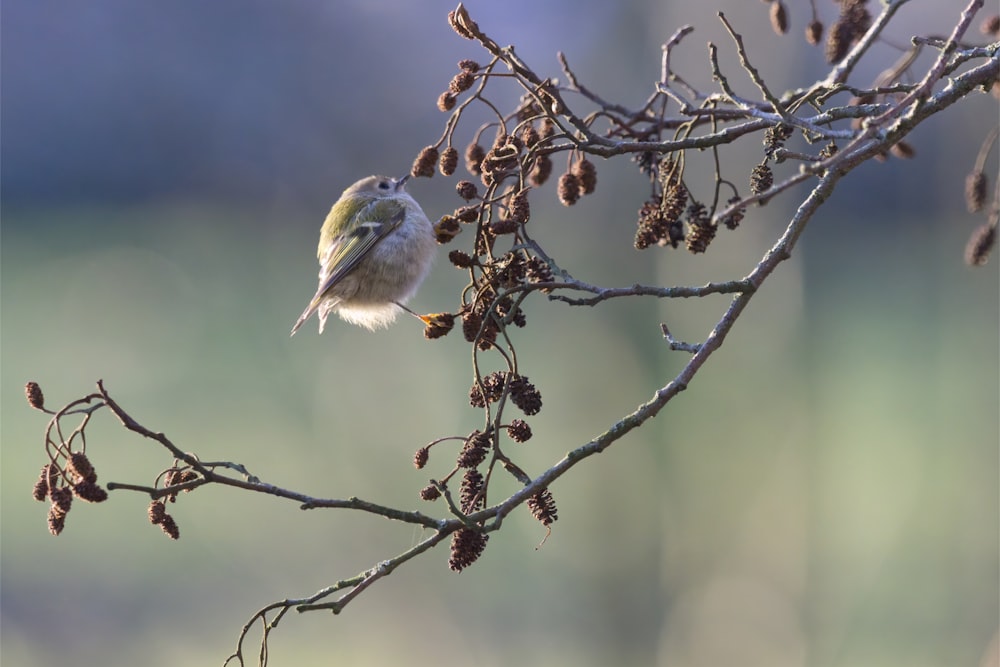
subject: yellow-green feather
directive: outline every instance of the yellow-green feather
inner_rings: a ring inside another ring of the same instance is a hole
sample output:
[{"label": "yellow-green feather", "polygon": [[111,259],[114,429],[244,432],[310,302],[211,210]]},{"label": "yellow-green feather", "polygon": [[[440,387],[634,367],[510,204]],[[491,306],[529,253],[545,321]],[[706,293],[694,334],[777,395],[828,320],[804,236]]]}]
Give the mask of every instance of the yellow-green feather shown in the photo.
[{"label": "yellow-green feather", "polygon": [[[354,213],[355,221],[345,227],[351,231],[345,235],[342,227],[337,234],[331,236],[327,245],[320,243],[319,254],[320,263],[325,266],[327,279],[320,286],[310,306],[315,306],[327,295],[342,278],[354,269],[375,246],[378,242],[402,224],[406,214],[406,205],[396,198],[383,197],[376,199],[368,199],[366,204]],[[330,255],[324,259],[324,254],[329,248],[330,243],[335,245]],[[322,234],[328,231],[325,223]],[[337,212],[337,204],[330,216]]]},{"label": "yellow-green feather", "polygon": [[348,222],[355,218],[364,208],[372,202],[372,198],[360,196],[347,198],[343,197],[335,203],[325,220],[321,230],[317,253],[317,257],[321,259],[329,245],[348,228],[352,225]]}]

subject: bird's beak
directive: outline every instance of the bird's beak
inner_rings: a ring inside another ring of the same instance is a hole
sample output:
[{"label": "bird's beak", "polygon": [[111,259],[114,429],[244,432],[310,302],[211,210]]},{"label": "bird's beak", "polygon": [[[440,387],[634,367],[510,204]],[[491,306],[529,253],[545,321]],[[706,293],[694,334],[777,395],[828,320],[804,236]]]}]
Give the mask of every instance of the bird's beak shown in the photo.
[{"label": "bird's beak", "polygon": [[395,187],[397,191],[403,188],[410,177],[410,174],[405,174],[404,176],[396,180],[396,185]]}]

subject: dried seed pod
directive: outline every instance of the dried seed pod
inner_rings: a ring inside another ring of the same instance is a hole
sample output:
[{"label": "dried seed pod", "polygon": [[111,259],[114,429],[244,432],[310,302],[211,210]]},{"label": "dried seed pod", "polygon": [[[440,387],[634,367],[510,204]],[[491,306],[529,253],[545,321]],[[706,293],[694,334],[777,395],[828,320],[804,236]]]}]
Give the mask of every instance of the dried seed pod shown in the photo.
[{"label": "dried seed pod", "polygon": [[825,54],[828,63],[836,63],[842,60],[856,41],[871,27],[871,16],[866,6],[866,0],[841,0],[841,13],[828,35]]},{"label": "dried seed pod", "polygon": [[683,182],[676,182],[668,188],[664,195],[660,205],[664,218],[669,224],[679,220],[684,211],[690,197],[689,192]]},{"label": "dried seed pod", "polygon": [[466,180],[461,180],[456,186],[456,192],[461,198],[467,201],[474,199],[478,197],[478,189],[476,185],[470,181]]},{"label": "dried seed pod", "polygon": [[561,175],[558,182],[557,194],[560,202],[566,206],[571,206],[576,203],[580,195],[580,187],[579,178],[570,171]]},{"label": "dried seed pod", "polygon": [[526,124],[521,131],[521,140],[527,148],[531,148],[539,142],[540,136],[533,124]]},{"label": "dried seed pod", "polygon": [[914,148],[907,142],[903,140],[900,140],[890,148],[890,152],[894,157],[902,159],[912,159],[915,154]]},{"label": "dried seed pod", "polygon": [[769,166],[765,163],[760,163],[753,168],[750,180],[750,187],[751,191],[754,195],[758,195],[768,190],[773,184],[773,174]]},{"label": "dried seed pod", "polygon": [[172,539],[175,540],[179,539],[179,528],[171,515],[165,513],[163,520],[160,524],[161,530]]},{"label": "dried seed pod", "polygon": [[638,213],[637,229],[634,241],[634,247],[638,250],[642,250],[656,244],[662,239],[667,237],[669,225],[662,212],[659,200],[654,199],[644,202]]},{"label": "dried seed pod", "polygon": [[66,471],[76,476],[78,482],[79,481],[95,483],[97,479],[97,475],[87,456],[82,452],[73,452],[70,456],[69,462]]},{"label": "dried seed pod", "polygon": [[483,159],[481,166],[483,173],[493,175],[494,180],[499,180],[507,173],[512,171],[517,167],[523,144],[518,138],[504,134],[499,134],[493,146]]},{"label": "dried seed pod", "polygon": [[163,479],[163,485],[165,488],[173,486],[178,483],[177,481],[180,476],[180,469],[174,467],[165,472]]},{"label": "dried seed pod", "polygon": [[466,169],[471,173],[478,176],[482,174],[482,163],[486,155],[486,150],[480,144],[473,142],[468,145],[465,152]]},{"label": "dried seed pod", "polygon": [[454,326],[454,315],[450,313],[434,313],[425,317],[425,323],[424,336],[428,339],[434,339],[442,337],[448,334]]},{"label": "dried seed pod", "polygon": [[980,25],[980,32],[987,37],[997,38],[1000,34],[1000,15],[996,14],[985,17]]},{"label": "dried seed pod", "polygon": [[528,441],[532,436],[532,431],[529,425],[524,421],[520,419],[513,419],[507,428],[507,433],[510,438],[516,442],[522,443]]},{"label": "dried seed pod", "polygon": [[776,34],[783,35],[787,33],[788,29],[788,22],[787,11],[781,0],[772,0],[769,14],[772,28]]},{"label": "dried seed pod", "polygon": [[527,415],[531,416],[538,413],[542,406],[542,401],[540,393],[534,385],[528,381],[527,376],[517,376],[510,381],[510,386],[509,395],[512,402]]},{"label": "dried seed pod", "polygon": [[[494,372],[482,378],[482,383],[474,383],[470,390],[470,403],[475,407],[485,407],[486,404],[494,402],[498,400],[502,394],[505,380],[504,375],[498,372]],[[478,330],[475,332],[470,332],[473,340]]]},{"label": "dried seed pod", "polygon": [[536,256],[532,256],[527,260],[526,267],[526,277],[530,283],[547,283],[552,281],[552,276],[551,267],[543,260]]},{"label": "dried seed pod", "polygon": [[438,109],[443,112],[447,112],[451,110],[455,107],[457,100],[456,96],[449,91],[445,91],[438,97],[437,104]]},{"label": "dried seed pod", "polygon": [[481,464],[487,456],[490,444],[490,439],[488,435],[484,434],[477,430],[472,433],[467,440],[456,461],[456,465],[461,468],[474,468]]},{"label": "dried seed pod", "polygon": [[988,179],[985,173],[981,170],[977,169],[967,175],[965,186],[965,199],[969,213],[976,213],[982,210],[985,204],[988,186]]},{"label": "dried seed pod", "polygon": [[668,190],[673,186],[681,183],[682,175],[682,170],[678,164],[672,156],[666,155],[657,163],[655,169],[657,182],[661,185],[664,191]]},{"label": "dried seed pod", "polygon": [[537,187],[543,185],[548,179],[552,172],[553,164],[550,155],[539,155],[534,161],[533,165],[529,173],[528,178],[530,184]]},{"label": "dried seed pod", "polygon": [[149,504],[147,511],[149,521],[153,524],[161,524],[166,514],[166,510],[165,503],[161,500],[154,500]]},{"label": "dried seed pod", "polygon": [[764,134],[762,142],[765,148],[765,152],[769,155],[774,152],[777,148],[783,146],[785,142],[791,137],[794,131],[793,127],[784,123],[779,123],[775,125],[768,127]]},{"label": "dried seed pod", "polygon": [[465,471],[460,487],[460,508],[465,514],[469,514],[485,507],[485,498],[483,493],[484,483],[484,477],[478,470],[471,468]]},{"label": "dried seed pod", "polygon": [[[177,477],[176,484],[182,484],[199,478],[198,473],[191,469],[187,469],[180,472],[180,473]],[[184,494],[189,492],[193,489],[189,488],[182,491]]]},{"label": "dried seed pod", "polygon": [[[743,219],[745,215],[745,208],[741,207],[736,209],[731,213],[720,220],[729,230],[735,230]],[[726,202],[727,206],[731,206],[739,202],[742,199],[737,195],[735,195]]]},{"label": "dried seed pod", "polygon": [[449,146],[441,153],[438,166],[441,173],[445,176],[451,176],[456,170],[459,156],[457,150],[453,147]]},{"label": "dried seed pod", "polygon": [[55,463],[51,463],[42,467],[40,475],[33,488],[33,496],[35,500],[42,502],[48,497],[50,488],[49,483],[49,478],[52,473],[50,471],[54,466],[58,469]]},{"label": "dried seed pod", "polygon": [[558,519],[557,510],[554,499],[551,493],[547,488],[543,488],[527,500],[527,505],[533,517],[545,526],[548,526]]},{"label": "dried seed pod", "polygon": [[72,490],[68,487],[64,486],[58,488],[50,489],[50,498],[52,502],[52,506],[64,514],[67,514],[71,509],[73,497]]},{"label": "dried seed pod", "polygon": [[494,347],[497,338],[499,334],[499,327],[492,316],[484,320],[484,326],[480,335],[476,341],[476,345],[479,350],[486,351]]},{"label": "dried seed pod", "polygon": [[577,178],[579,183],[579,190],[581,195],[586,195],[590,194],[595,190],[597,181],[596,167],[594,163],[584,158],[582,158],[574,164],[572,172]]},{"label": "dried seed pod", "polygon": [[518,225],[517,221],[507,217],[502,217],[492,221],[489,226],[490,231],[495,235],[499,236],[507,234],[511,234],[517,231]]},{"label": "dried seed pod", "polygon": [[58,488],[60,484],[60,479],[63,473],[62,469],[55,463],[50,463],[46,470],[47,479],[45,480],[50,496],[52,491]]},{"label": "dried seed pod", "polygon": [[468,528],[463,528],[453,533],[449,561],[449,568],[455,572],[459,572],[474,563],[480,557],[484,550],[489,536],[478,531]]},{"label": "dried seed pod", "polygon": [[460,3],[456,9],[448,13],[448,22],[455,32],[466,39],[473,40],[480,32],[479,28],[476,22],[472,20],[464,6]]},{"label": "dried seed pod", "polygon": [[437,148],[433,146],[426,146],[418,155],[411,168],[411,176],[416,177],[433,177],[436,164],[439,158],[439,153]]},{"label": "dried seed pod", "polygon": [[455,210],[453,214],[460,222],[467,223],[472,223],[478,220],[480,212],[480,206],[475,205],[461,207]]},{"label": "dried seed pod", "polygon": [[710,220],[705,205],[699,202],[693,202],[688,209],[688,231],[685,238],[687,249],[692,253],[703,253],[714,238],[717,230]]},{"label": "dried seed pod", "polygon": [[469,268],[475,264],[474,258],[464,251],[456,249],[451,251],[448,256],[449,261],[458,268],[465,269]]},{"label": "dried seed pod", "polygon": [[528,199],[526,190],[521,190],[511,196],[508,207],[508,217],[512,220],[518,223],[526,223],[530,218],[530,205]]},{"label": "dried seed pod", "polygon": [[[482,315],[473,309],[468,309],[462,315],[462,324],[463,336],[467,342],[471,342],[475,341],[482,327],[483,321]],[[473,407],[484,407],[485,403],[483,402],[482,395],[477,385],[473,385],[473,387],[470,391],[470,402]]]},{"label": "dried seed pod", "polygon": [[55,535],[59,535],[62,531],[65,525],[65,520],[71,507],[73,498],[71,489],[67,487],[62,487],[58,488],[50,488],[50,495],[51,503],[47,517],[48,525],[51,534]]},{"label": "dried seed pod", "polygon": [[[493,284],[509,290],[523,284],[526,274],[526,265],[523,257],[520,253],[509,252],[494,263],[495,270]],[[513,302],[508,296],[499,301],[496,308],[499,315],[505,318],[509,313]]]},{"label": "dried seed pod", "polygon": [[462,231],[458,219],[451,215],[445,215],[434,225],[434,229],[436,241],[442,245],[448,243]]},{"label": "dried seed pod", "polygon": [[685,237],[681,218],[689,197],[688,189],[681,181],[669,176],[666,180],[669,184],[661,199],[650,199],[640,208],[637,230],[634,242],[635,248],[641,250],[653,245],[676,247]]},{"label": "dried seed pod", "polygon": [[33,381],[28,381],[25,386],[25,392],[27,401],[30,407],[39,410],[44,410],[44,395],[38,383]]},{"label": "dried seed pod", "polygon": [[73,495],[87,502],[98,503],[107,500],[108,495],[106,490],[96,483],[84,481],[73,486],[72,491]]},{"label": "dried seed pod", "polygon": [[977,228],[971,236],[965,250],[965,259],[967,264],[971,266],[981,266],[986,264],[993,249],[996,244],[997,231],[995,226],[989,223],[985,223]]},{"label": "dried seed pod", "polygon": [[843,21],[836,21],[828,35],[825,50],[825,57],[828,63],[832,64],[840,62],[846,55],[850,47],[853,33],[849,26],[843,23]]},{"label": "dried seed pod", "polygon": [[817,46],[822,41],[824,25],[820,20],[812,20],[807,26],[805,32],[807,44],[808,43],[813,46]]},{"label": "dried seed pod", "polygon": [[51,505],[47,517],[48,528],[51,534],[57,536],[61,533],[65,525],[66,513],[59,511],[55,505]]},{"label": "dried seed pod", "polygon": [[449,83],[449,91],[454,94],[457,95],[467,90],[472,87],[475,81],[475,76],[468,71],[463,70],[456,74]]},{"label": "dried seed pod", "polygon": [[414,468],[421,469],[425,466],[429,459],[429,449],[426,447],[422,447],[415,451],[414,460]]}]

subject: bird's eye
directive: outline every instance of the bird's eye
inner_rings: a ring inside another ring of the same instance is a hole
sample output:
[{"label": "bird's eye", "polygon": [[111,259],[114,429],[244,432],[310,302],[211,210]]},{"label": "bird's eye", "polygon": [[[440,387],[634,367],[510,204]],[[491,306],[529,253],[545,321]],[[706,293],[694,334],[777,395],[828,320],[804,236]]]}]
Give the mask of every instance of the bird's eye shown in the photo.
[{"label": "bird's eye", "polygon": [[384,180],[379,181],[379,182],[377,187],[382,190],[387,190],[391,189],[391,185],[388,181]]}]

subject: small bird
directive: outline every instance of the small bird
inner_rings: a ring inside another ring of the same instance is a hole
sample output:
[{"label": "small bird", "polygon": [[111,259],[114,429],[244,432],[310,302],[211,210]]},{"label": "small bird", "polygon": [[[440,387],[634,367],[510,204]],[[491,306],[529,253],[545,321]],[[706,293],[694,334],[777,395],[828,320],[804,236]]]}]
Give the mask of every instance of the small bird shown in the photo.
[{"label": "small bird", "polygon": [[410,175],[397,179],[373,174],[348,187],[333,206],[321,229],[317,254],[320,266],[318,290],[291,330],[291,336],[316,312],[319,318],[319,333],[323,332],[328,315],[334,311],[345,321],[371,329],[388,326],[402,309],[420,318],[403,304],[416,292],[430,269],[436,245],[433,227],[419,205],[404,188]]}]

